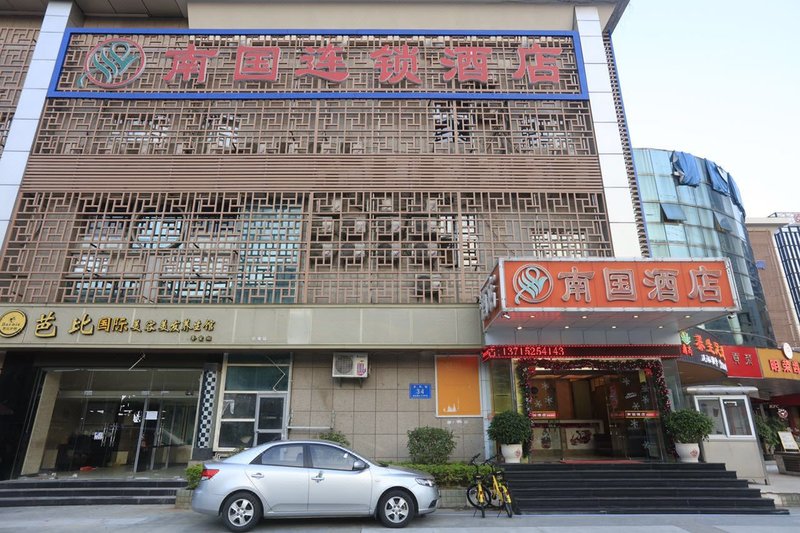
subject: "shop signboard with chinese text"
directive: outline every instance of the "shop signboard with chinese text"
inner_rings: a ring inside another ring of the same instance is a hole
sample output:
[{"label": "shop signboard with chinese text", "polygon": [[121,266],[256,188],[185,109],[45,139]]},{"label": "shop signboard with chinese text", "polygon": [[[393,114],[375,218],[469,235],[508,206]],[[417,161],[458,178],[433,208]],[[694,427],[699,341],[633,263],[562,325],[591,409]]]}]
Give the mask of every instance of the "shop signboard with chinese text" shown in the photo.
[{"label": "shop signboard with chinese text", "polygon": [[794,357],[790,359],[786,355],[783,350],[777,349],[773,349],[757,348],[758,357],[760,362],[761,370],[764,378],[771,378],[795,380],[800,380],[800,362],[799,358]]},{"label": "shop signboard with chinese text", "polygon": [[722,346],[726,355],[726,361],[728,369],[728,376],[740,378],[762,378],[763,376],[759,362],[759,357],[756,348],[744,346]]},{"label": "shop signboard with chinese text", "polygon": [[523,259],[500,259],[495,275],[499,292],[499,305],[492,313],[483,315],[484,329],[500,314],[515,313],[580,313],[592,310],[602,312],[646,312],[650,311],[671,312],[732,312],[739,309],[737,295],[732,279],[729,262],[725,259],[686,260],[676,259],[665,260],[651,259],[621,260],[613,259],[571,259],[559,260],[539,258]]},{"label": "shop signboard with chinese text", "polygon": [[140,30],[135,31],[67,29],[51,87],[49,97],[159,99],[293,99],[297,98],[538,99],[587,100],[587,95],[579,40],[575,32],[518,31],[504,32],[468,31],[450,32],[418,30],[365,31],[277,30],[262,31]]},{"label": "shop signboard with chinese text", "polygon": [[700,328],[691,328],[680,332],[679,336],[681,344],[681,356],[680,361],[688,362],[716,370],[724,373],[728,372],[727,358],[725,348],[714,335]]}]

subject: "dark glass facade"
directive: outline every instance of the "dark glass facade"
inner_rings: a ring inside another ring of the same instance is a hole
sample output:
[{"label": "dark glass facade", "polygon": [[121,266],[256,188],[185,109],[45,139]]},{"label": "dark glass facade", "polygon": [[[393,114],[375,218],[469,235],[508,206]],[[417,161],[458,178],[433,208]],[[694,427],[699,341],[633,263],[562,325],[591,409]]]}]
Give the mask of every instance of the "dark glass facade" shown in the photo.
[{"label": "dark glass facade", "polygon": [[727,257],[730,261],[741,304],[741,312],[706,323],[704,327],[726,343],[762,347],[774,347],[775,341],[745,224],[745,212],[735,184],[730,176],[715,163],[689,154],[682,154],[682,159],[675,156],[676,152],[652,149],[634,149],[634,157],[651,256],[655,258]]}]

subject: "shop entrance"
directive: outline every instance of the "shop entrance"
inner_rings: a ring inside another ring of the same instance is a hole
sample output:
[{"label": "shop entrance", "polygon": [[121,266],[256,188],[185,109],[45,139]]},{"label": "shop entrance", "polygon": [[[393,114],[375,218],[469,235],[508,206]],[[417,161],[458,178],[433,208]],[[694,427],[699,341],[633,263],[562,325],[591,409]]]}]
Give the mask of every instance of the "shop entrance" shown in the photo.
[{"label": "shop entrance", "polygon": [[547,368],[528,365],[524,369],[526,402],[533,425],[533,435],[531,445],[531,457],[533,461],[606,460],[664,460],[665,447],[654,377],[651,369],[594,369],[589,367],[565,368]]},{"label": "shop entrance", "polygon": [[197,370],[111,370],[50,370],[45,380],[45,388],[53,392],[50,398],[44,392],[33,431],[48,431],[43,447],[32,442],[25,459],[25,473],[46,472],[75,473],[81,476],[96,476],[101,477],[146,472],[166,475],[181,474],[191,457],[201,371]]}]

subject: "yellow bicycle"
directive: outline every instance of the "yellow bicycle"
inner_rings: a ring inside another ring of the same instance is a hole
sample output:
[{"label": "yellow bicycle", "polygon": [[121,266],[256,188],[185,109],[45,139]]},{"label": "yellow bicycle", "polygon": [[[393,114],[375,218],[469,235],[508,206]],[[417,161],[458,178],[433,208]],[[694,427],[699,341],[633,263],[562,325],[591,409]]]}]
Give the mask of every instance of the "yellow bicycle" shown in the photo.
[{"label": "yellow bicycle", "polygon": [[[497,464],[492,462],[493,457],[488,459],[479,465],[476,461],[479,454],[471,459],[469,464],[475,467],[472,483],[467,490],[467,499],[471,505],[481,511],[481,515],[485,518],[485,511],[487,507],[504,509],[509,517],[513,517],[513,500],[509,489],[504,480],[504,474]],[[480,470],[480,465],[490,465],[491,469],[488,479],[484,482],[484,477]]]}]

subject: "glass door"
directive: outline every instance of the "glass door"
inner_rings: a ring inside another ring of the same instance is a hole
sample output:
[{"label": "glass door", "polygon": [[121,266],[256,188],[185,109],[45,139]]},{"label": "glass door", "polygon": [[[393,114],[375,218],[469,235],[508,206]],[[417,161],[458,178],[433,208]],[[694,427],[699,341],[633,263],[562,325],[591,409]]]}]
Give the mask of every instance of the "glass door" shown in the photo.
[{"label": "glass door", "polygon": [[286,422],[287,418],[286,407],[286,394],[260,394],[258,397],[256,419],[256,444],[260,444],[286,438]]}]

